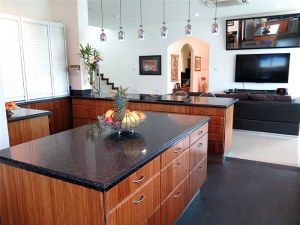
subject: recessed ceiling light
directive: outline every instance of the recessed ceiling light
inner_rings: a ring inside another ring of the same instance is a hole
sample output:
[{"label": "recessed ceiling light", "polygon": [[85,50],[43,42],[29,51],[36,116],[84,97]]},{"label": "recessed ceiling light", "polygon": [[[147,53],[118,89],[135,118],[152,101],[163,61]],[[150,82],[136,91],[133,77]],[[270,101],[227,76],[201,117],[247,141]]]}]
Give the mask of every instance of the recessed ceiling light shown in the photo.
[{"label": "recessed ceiling light", "polygon": [[200,13],[195,13],[196,18],[197,17],[200,16]]}]

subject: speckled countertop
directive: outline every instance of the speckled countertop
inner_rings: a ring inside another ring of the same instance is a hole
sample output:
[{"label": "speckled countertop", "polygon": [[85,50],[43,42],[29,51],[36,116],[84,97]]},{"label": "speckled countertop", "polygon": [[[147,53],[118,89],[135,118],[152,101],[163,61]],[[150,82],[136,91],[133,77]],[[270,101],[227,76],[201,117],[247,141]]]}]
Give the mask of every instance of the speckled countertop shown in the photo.
[{"label": "speckled countertop", "polygon": [[208,117],[184,115],[146,112],[147,120],[136,129],[134,133],[121,133],[120,136],[109,128],[103,128],[97,123],[84,126],[39,139],[9,148],[0,151],[0,163],[3,163],[76,184],[100,191],[106,191],[124,179],[144,165],[185,137],[197,128],[209,121]]},{"label": "speckled countertop", "polygon": [[[147,103],[162,104],[183,105],[192,106],[220,108],[227,108],[232,105],[239,101],[237,100],[239,99],[229,98],[219,97],[189,96],[187,97],[188,101],[183,102],[174,100],[172,99],[172,95],[161,95],[153,96],[146,94],[128,94],[128,98],[130,102],[138,102]],[[94,100],[104,100],[111,101],[112,99],[111,95],[112,94],[103,92],[103,93],[86,96],[71,96],[71,98],[93,99]]]},{"label": "speckled countertop", "polygon": [[28,109],[24,108],[20,108],[18,109],[14,109],[9,111],[14,114],[7,114],[7,121],[9,122],[13,122],[21,120],[33,118],[37,117],[46,116],[52,114],[52,112],[43,110]]}]

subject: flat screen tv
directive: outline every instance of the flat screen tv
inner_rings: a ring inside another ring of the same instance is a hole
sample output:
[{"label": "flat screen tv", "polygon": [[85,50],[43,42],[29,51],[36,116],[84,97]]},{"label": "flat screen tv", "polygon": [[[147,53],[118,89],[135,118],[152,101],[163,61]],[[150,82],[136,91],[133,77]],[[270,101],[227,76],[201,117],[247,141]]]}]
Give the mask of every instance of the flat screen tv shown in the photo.
[{"label": "flat screen tv", "polygon": [[236,63],[235,78],[235,82],[248,82],[271,83],[288,83],[289,69],[290,53],[278,53],[276,54],[250,54],[236,55]]}]

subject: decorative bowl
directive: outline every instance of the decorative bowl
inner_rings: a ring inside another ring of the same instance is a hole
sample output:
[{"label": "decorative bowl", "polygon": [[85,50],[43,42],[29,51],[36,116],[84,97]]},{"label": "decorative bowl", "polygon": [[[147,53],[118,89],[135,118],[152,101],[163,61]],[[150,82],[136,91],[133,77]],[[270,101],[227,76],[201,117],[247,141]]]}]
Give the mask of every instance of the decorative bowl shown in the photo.
[{"label": "decorative bowl", "polygon": [[129,132],[133,133],[135,128],[136,128],[144,122],[144,118],[143,120],[141,119],[137,122],[133,122],[129,124],[126,124],[126,126],[122,125],[122,122],[120,121],[115,121],[109,122],[109,123],[104,121],[105,117],[106,116],[98,116],[99,123],[103,126],[111,129],[114,130],[120,134],[123,132]]}]

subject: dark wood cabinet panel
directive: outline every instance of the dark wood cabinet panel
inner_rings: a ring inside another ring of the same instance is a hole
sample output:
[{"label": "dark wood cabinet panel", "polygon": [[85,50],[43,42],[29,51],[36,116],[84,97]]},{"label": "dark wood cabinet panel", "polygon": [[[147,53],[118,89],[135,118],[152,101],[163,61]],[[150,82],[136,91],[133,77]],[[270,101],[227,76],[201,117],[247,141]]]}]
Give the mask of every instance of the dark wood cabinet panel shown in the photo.
[{"label": "dark wood cabinet panel", "polygon": [[55,100],[53,101],[54,117],[55,129],[55,133],[61,132],[66,130],[71,129],[72,125],[72,121],[70,99],[64,99],[60,100]]},{"label": "dark wood cabinet panel", "polygon": [[207,156],[205,156],[202,160],[194,169],[190,174],[190,198],[192,198],[202,186],[206,180],[207,178]]},{"label": "dark wood cabinet panel", "polygon": [[207,154],[207,150],[208,134],[206,133],[205,135],[198,140],[193,144],[190,147],[190,171],[194,169],[199,163]]}]

